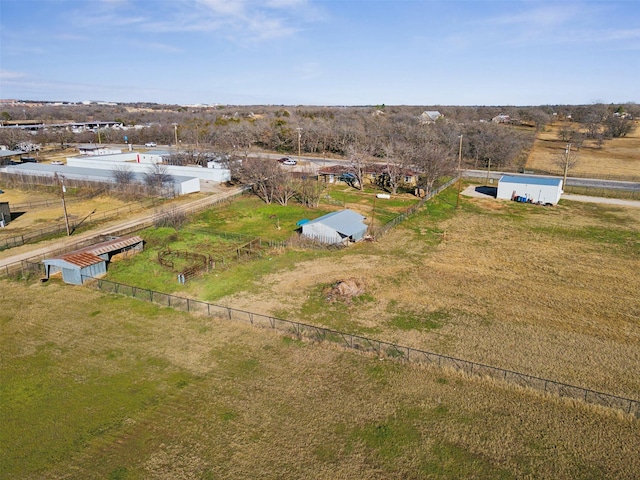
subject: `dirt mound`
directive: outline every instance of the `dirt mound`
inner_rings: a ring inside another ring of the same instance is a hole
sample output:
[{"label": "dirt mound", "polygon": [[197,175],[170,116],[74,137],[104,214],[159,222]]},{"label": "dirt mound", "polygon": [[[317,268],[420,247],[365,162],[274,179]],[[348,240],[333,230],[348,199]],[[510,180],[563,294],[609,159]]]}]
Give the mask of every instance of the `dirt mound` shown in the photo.
[{"label": "dirt mound", "polygon": [[341,280],[331,285],[327,293],[327,300],[330,302],[341,301],[350,304],[353,298],[363,295],[365,292],[365,283],[361,280],[353,278],[348,278],[350,279]]}]

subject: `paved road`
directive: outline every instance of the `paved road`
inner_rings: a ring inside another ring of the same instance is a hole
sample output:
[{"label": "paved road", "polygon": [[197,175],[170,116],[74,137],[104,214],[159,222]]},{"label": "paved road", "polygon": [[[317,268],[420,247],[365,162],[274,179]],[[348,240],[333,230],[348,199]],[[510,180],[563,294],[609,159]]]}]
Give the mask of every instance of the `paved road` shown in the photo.
[{"label": "paved road", "polygon": [[71,236],[31,245],[27,244],[17,248],[8,250],[2,253],[4,258],[0,258],[0,275],[12,271],[12,266],[16,267],[24,260],[38,261],[64,249],[69,249],[84,242],[93,243],[91,240],[102,235],[117,235],[127,233],[153,225],[156,220],[167,211],[171,214],[176,213],[190,213],[202,210],[221,201],[242,193],[242,188],[237,188],[195,200],[172,204],[160,211],[147,211],[133,216],[125,220],[110,222],[95,229]]},{"label": "paved road", "polygon": [[[619,190],[640,192],[640,182],[635,182],[597,179],[573,177],[567,177],[567,186],[598,188]],[[518,175],[518,174],[502,172],[490,172],[488,175],[486,170],[463,170],[463,178],[471,178],[488,179],[493,180],[493,183],[497,185],[497,180],[503,175]],[[560,178],[556,176],[528,174],[525,176],[548,178]]]}]

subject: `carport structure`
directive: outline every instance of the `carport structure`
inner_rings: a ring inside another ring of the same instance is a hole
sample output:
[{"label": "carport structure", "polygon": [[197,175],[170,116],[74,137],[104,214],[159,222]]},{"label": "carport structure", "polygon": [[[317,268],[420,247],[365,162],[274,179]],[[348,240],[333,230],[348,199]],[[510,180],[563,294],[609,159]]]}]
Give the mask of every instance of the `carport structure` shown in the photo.
[{"label": "carport structure", "polygon": [[87,247],[52,258],[43,260],[45,268],[45,279],[49,279],[53,275],[61,272],[64,283],[76,285],[83,285],[85,278],[96,278],[105,275],[107,271],[107,264],[113,256],[124,252],[141,251],[143,247],[143,239],[138,236],[129,236],[116,238]]}]

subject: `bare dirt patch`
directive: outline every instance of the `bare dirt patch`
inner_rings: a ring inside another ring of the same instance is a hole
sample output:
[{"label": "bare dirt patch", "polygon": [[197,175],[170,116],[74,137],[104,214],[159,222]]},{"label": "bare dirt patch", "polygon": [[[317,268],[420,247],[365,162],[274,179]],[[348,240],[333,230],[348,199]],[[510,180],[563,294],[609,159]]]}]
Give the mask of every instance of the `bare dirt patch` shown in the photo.
[{"label": "bare dirt patch", "polygon": [[365,292],[365,284],[362,280],[353,278],[342,280],[340,280],[326,289],[326,297],[328,302],[333,302],[338,301],[351,304],[354,298],[363,295]]}]

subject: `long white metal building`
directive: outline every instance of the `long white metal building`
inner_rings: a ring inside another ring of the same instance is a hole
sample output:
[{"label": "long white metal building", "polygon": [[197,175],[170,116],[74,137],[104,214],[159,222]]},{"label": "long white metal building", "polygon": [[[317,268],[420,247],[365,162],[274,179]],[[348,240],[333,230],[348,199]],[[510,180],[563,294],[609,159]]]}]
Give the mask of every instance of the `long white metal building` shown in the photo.
[{"label": "long white metal building", "polygon": [[[73,180],[88,181],[108,183],[115,183],[116,180],[112,169],[102,169],[74,167],[66,165],[55,165],[47,164],[25,163],[27,164],[14,165],[5,167],[4,171],[10,174],[19,175],[53,177],[56,174],[65,178]],[[173,182],[173,188],[176,195],[183,195],[200,191],[200,180],[194,176],[177,175],[170,172]],[[133,181],[140,184],[144,184],[144,173],[133,172]]]},{"label": "long white metal building", "polygon": [[559,202],[562,192],[562,179],[553,177],[539,177],[515,175],[504,175],[499,179],[497,191],[497,198],[526,202],[555,205]]}]

